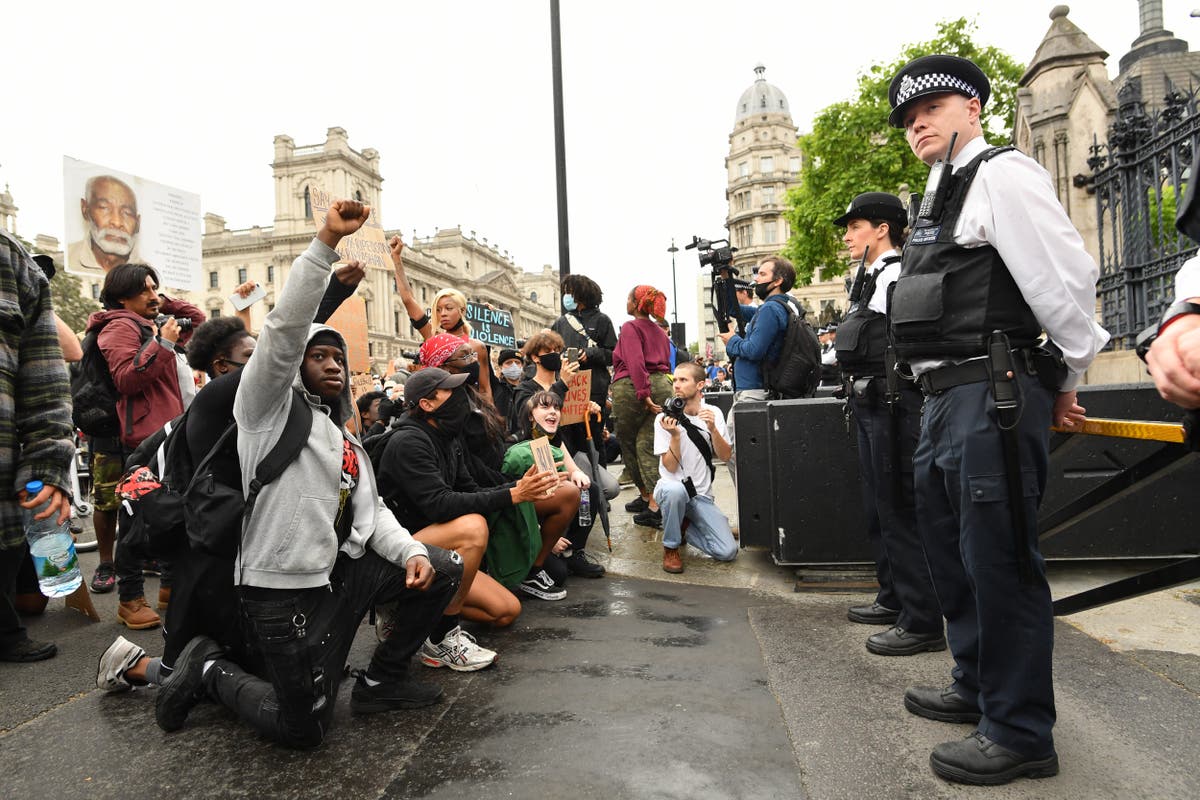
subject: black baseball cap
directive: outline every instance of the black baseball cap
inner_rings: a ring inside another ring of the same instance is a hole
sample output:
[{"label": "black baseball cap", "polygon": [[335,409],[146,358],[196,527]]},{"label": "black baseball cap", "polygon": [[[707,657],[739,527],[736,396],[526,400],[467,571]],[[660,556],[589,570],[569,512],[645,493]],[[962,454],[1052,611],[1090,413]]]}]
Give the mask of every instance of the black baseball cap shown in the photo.
[{"label": "black baseball cap", "polygon": [[985,106],[990,95],[990,83],[981,69],[968,59],[950,55],[929,55],[912,60],[897,73],[889,87],[889,102],[892,108],[888,121],[891,126],[899,128],[904,126],[903,118],[908,105],[915,100],[928,95],[952,92],[969,97],[979,97],[981,107]]},{"label": "black baseball cap", "polygon": [[439,388],[453,389],[465,383],[470,377],[468,373],[451,374],[441,368],[427,367],[412,374],[404,385],[404,397],[406,407],[413,408],[417,406],[420,400],[432,396]]},{"label": "black baseball cap", "polygon": [[902,228],[907,222],[907,210],[897,195],[881,192],[868,192],[857,195],[850,204],[845,213],[834,221],[835,225],[845,227],[852,219],[880,220],[898,225]]}]

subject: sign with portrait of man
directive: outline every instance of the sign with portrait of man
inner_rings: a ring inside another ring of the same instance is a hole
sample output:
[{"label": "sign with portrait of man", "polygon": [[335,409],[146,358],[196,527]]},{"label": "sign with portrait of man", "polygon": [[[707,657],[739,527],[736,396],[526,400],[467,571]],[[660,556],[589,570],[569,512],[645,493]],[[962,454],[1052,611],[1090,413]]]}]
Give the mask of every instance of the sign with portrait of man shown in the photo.
[{"label": "sign with portrait of man", "polygon": [[200,290],[202,261],[199,195],[174,188],[103,166],[64,157],[64,177],[66,230],[66,268],[69,273],[94,278],[124,263],[145,263],[157,270],[162,288]]}]

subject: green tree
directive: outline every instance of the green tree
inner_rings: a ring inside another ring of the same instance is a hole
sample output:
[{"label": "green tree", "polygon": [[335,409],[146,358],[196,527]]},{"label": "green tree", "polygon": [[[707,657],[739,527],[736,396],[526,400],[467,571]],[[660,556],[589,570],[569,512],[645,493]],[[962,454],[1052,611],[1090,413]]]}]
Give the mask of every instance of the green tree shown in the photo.
[{"label": "green tree", "polygon": [[78,277],[66,273],[63,269],[59,268],[50,283],[54,309],[60,318],[75,332],[82,333],[85,329],[89,315],[100,308],[99,304],[84,294],[81,281]]},{"label": "green tree", "polygon": [[793,232],[783,252],[796,266],[799,283],[811,283],[815,266],[826,265],[825,277],[846,272],[847,265],[837,257],[842,247],[840,229],[832,224],[856,194],[866,191],[898,192],[903,183],[915,191],[922,190],[929,169],[912,154],[902,130],[888,126],[888,88],[892,78],[906,62],[923,55],[950,54],[972,59],[990,79],[991,94],[983,115],[984,130],[991,142],[1009,142],[1015,113],[1017,83],[1025,67],[999,49],[972,41],[978,24],[965,18],[938,22],[936,36],[929,41],[906,46],[893,61],[871,65],[859,78],[857,97],[829,105],[815,118],[811,133],[799,136],[798,145],[804,156],[800,182],[787,193],[785,215]]}]

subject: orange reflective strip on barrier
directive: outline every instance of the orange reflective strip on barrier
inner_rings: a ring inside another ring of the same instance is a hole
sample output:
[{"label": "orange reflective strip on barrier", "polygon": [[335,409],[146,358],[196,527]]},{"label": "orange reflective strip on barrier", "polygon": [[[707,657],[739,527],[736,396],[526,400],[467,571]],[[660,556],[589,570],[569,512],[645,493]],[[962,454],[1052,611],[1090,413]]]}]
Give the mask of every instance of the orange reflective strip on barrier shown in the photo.
[{"label": "orange reflective strip on barrier", "polygon": [[1061,433],[1075,433],[1178,443],[1185,443],[1185,432],[1183,426],[1179,424],[1094,418],[1087,418],[1081,428],[1052,426],[1053,431]]}]

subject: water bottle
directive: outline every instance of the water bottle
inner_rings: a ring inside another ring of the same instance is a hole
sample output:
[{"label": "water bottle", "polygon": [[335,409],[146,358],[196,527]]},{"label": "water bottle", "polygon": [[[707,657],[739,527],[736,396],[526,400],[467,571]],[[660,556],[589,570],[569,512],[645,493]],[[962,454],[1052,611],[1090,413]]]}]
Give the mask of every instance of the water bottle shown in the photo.
[{"label": "water bottle", "polygon": [[592,517],[590,509],[590,489],[582,488],[578,512],[578,523],[581,528],[588,528],[592,523]]},{"label": "water bottle", "polygon": [[[82,583],[73,537],[69,529],[69,521],[59,525],[56,513],[45,519],[37,520],[33,517],[47,508],[52,501],[48,500],[34,509],[23,509],[25,531],[42,593],[48,597],[60,597],[73,593]],[[33,480],[24,485],[28,497],[34,497],[44,489],[43,481]]]}]

